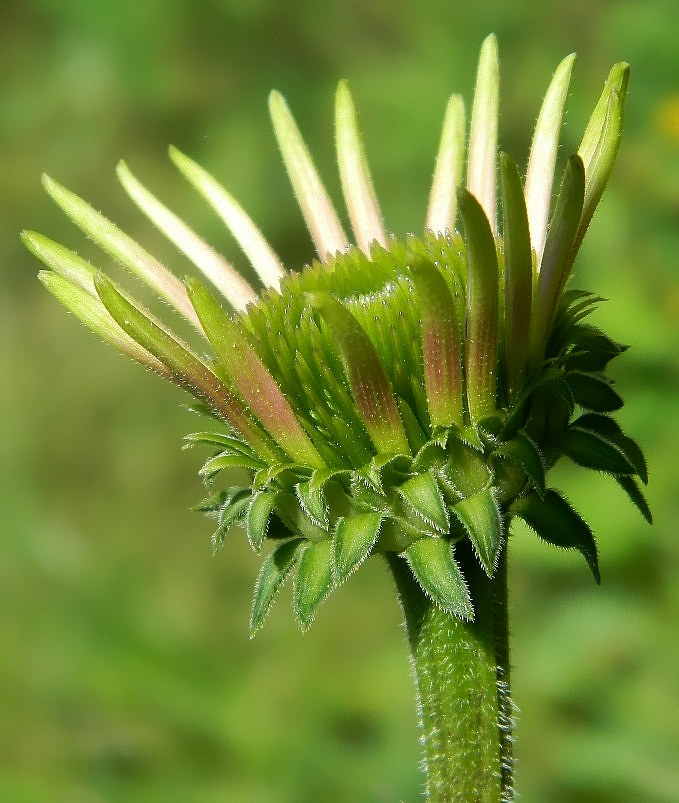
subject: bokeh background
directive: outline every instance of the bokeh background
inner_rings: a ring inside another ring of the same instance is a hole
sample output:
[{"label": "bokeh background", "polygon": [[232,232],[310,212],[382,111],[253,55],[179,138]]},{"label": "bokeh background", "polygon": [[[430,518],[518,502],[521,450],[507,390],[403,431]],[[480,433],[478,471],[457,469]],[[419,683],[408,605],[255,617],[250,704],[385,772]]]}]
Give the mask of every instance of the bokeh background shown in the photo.
[{"label": "bokeh background", "polygon": [[43,194],[38,177],[43,170],[86,197],[183,274],[187,267],[136,213],[115,181],[113,169],[119,157],[234,261],[244,264],[231,240],[169,165],[165,147],[173,142],[215,173],[254,216],[290,266],[303,265],[312,252],[280,162],[265,108],[272,86],[286,94],[332,191],[337,191],[331,132],[332,94],[339,77],[351,80],[388,225],[398,234],[420,229],[445,101],[451,91],[471,96],[478,46],[490,30],[499,36],[502,60],[502,147],[524,160],[543,91],[558,61],[573,49],[579,54],[564,134],[564,153],[575,148],[611,63],[625,59],[633,64],[625,136],[615,174],[578,262],[576,283],[610,298],[596,318],[617,339],[634,345],[614,367],[627,403],[620,421],[647,451],[651,476],[648,492],[657,523],[650,529],[609,481],[560,469],[560,478],[599,536],[603,585],[596,588],[582,559],[552,550],[520,530],[511,541],[514,689],[519,707],[517,784],[525,802],[662,803],[679,800],[679,42],[675,0],[571,0],[567,3],[343,0],[58,0],[0,2],[0,800],[10,803],[388,803],[421,799],[416,722],[403,630],[391,583],[379,561],[371,562],[322,608],[309,634],[296,632],[285,591],[261,635],[247,640],[250,592],[259,562],[237,532],[214,558],[210,549],[211,523],[189,510],[203,491],[196,476],[201,455],[180,452],[181,436],[200,426],[178,392],[100,344],[54,302],[34,278],[39,265],[19,246],[19,229],[36,228],[90,256],[96,253]]}]

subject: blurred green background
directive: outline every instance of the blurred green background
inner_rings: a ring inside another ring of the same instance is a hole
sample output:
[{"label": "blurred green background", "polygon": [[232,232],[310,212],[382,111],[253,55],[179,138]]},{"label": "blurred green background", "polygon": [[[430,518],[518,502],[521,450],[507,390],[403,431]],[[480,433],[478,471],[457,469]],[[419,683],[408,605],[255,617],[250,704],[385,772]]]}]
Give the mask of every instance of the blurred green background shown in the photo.
[{"label": "blurred green background", "polygon": [[625,137],[613,180],[580,256],[575,283],[610,297],[596,318],[615,338],[634,345],[614,369],[627,403],[620,421],[648,452],[655,526],[648,528],[611,482],[559,469],[561,480],[598,535],[603,585],[596,588],[582,559],[551,550],[520,531],[511,542],[514,689],[520,712],[517,732],[518,784],[524,803],[678,801],[679,789],[679,49],[675,0],[564,3],[343,0],[135,0],[3,0],[0,7],[0,796],[7,803],[174,803],[388,803],[421,799],[416,722],[405,643],[390,579],[375,560],[324,606],[308,635],[296,632],[285,594],[257,639],[247,640],[250,591],[259,562],[236,532],[216,558],[210,552],[211,523],[188,510],[201,496],[198,454],[180,452],[181,435],[200,426],[179,393],[100,344],[54,302],[34,278],[39,265],[20,247],[18,230],[34,227],[88,255],[96,253],[43,194],[38,178],[43,170],[86,197],[183,274],[187,265],[142,221],[117,185],[112,169],[119,158],[229,256],[243,264],[233,243],[170,166],[164,152],[172,142],[214,172],[244,204],[291,266],[304,264],[312,252],[285,178],[266,113],[267,92],[274,86],[286,94],[332,191],[337,189],[331,134],[332,93],[339,77],[351,80],[388,226],[398,234],[420,229],[447,94],[471,94],[478,47],[488,31],[498,33],[502,60],[502,147],[524,160],[543,91],[559,59],[575,49],[579,55],[564,135],[566,149],[574,149],[612,62],[625,59],[633,65]]}]

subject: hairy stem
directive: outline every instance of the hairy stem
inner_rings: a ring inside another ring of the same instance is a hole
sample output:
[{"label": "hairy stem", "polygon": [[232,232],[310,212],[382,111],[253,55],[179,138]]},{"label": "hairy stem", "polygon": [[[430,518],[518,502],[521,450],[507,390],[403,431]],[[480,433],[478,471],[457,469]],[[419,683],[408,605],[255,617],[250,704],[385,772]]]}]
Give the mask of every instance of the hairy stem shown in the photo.
[{"label": "hairy stem", "polygon": [[470,548],[461,543],[456,551],[456,557],[469,584],[475,609],[475,622],[465,622],[441,610],[424,595],[405,562],[396,556],[389,558],[404,612],[416,685],[428,803],[502,803],[513,800],[512,755],[512,705],[510,695],[508,629],[506,547],[492,581],[487,578]]}]

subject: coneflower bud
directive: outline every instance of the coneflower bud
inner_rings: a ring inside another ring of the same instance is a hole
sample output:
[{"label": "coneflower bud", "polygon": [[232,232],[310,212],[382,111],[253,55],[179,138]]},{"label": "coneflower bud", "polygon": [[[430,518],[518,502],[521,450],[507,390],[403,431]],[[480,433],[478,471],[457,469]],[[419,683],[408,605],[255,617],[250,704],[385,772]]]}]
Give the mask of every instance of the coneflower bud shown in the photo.
[{"label": "coneflower bud", "polygon": [[[499,76],[496,39],[489,37],[482,46],[467,148],[464,105],[458,95],[449,100],[423,233],[400,241],[388,235],[376,197],[349,87],[341,81],[335,98],[336,141],[340,178],[356,245],[347,236],[287,104],[276,91],[269,100],[274,129],[293,189],[319,257],[299,272],[288,272],[252,221],[212,176],[174,148],[171,160],[229,227],[266,287],[259,293],[223,258],[142,185],[123,162],[117,169],[123,187],[147,217],[189,258],[226,302],[226,309],[195,277],[184,283],[88,204],[47,177],[44,187],[72,220],[105,251],[147,284],[191,323],[211,357],[207,360],[77,255],[37,234],[25,233],[24,242],[49,268],[40,277],[51,292],[103,338],[198,397],[219,422],[221,431],[197,433],[187,443],[211,445],[214,451],[200,472],[213,494],[201,507],[218,518],[217,544],[231,525],[242,524],[255,551],[273,541],[256,584],[250,631],[258,631],[282,582],[294,578],[294,609],[300,626],[308,627],[319,604],[371,554],[400,556],[427,597],[464,621],[476,615],[465,554],[474,554],[485,576],[494,577],[513,517],[520,517],[546,541],[581,551],[598,581],[597,551],[590,529],[560,493],[546,484],[546,473],[562,455],[583,467],[612,474],[647,519],[651,515],[638,483],[648,480],[642,452],[611,417],[623,403],[606,374],[607,364],[624,349],[584,320],[599,299],[567,288],[574,258],[611,172],[619,143],[628,70],[624,63],[613,68],[577,152],[567,160],[556,202],[551,203],[559,133],[573,62],[569,55],[557,69],[538,118],[524,183],[512,157],[497,152]],[[251,480],[240,488],[216,489],[218,473],[235,466],[249,472]]]}]

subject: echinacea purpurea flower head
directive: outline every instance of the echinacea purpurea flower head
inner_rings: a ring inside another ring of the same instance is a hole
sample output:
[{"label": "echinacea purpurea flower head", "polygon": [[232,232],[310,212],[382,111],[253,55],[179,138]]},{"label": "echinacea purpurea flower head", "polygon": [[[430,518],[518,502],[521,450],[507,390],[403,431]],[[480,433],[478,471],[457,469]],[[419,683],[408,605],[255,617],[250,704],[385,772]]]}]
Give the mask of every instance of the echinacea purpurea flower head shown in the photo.
[{"label": "echinacea purpurea flower head", "polygon": [[[597,550],[591,530],[560,492],[546,484],[547,471],[563,456],[586,468],[611,474],[647,519],[651,516],[638,483],[648,481],[643,454],[612,417],[624,403],[605,374],[609,362],[625,349],[585,320],[601,298],[566,287],[575,256],[611,173],[619,144],[628,65],[614,65],[577,151],[566,160],[559,188],[553,186],[559,135],[574,57],[566,57],[555,73],[540,111],[524,179],[512,158],[497,149],[499,80],[496,41],[491,35],[482,46],[468,135],[463,100],[455,94],[447,106],[423,234],[399,240],[388,234],[377,201],[348,85],[341,81],[336,94],[335,133],[340,179],[355,242],[346,234],[284,99],[274,91],[269,100],[274,128],[290,180],[318,256],[300,272],[288,271],[245,212],[211,175],[173,147],[169,157],[230,229],[264,285],[259,292],[120,164],[117,175],[136,205],[204,274],[181,282],[140,246],[82,200],[47,177],[44,187],[70,218],[102,248],[154,290],[192,325],[203,344],[192,348],[116,284],[71,251],[38,234],[26,231],[23,241],[48,267],[39,275],[49,290],[90,328],[130,356],[193,394],[220,428],[188,436],[188,445],[207,444],[214,451],[200,471],[211,493],[199,508],[217,518],[216,546],[235,523],[242,526],[257,553],[270,541],[255,588],[250,632],[259,629],[282,582],[294,577],[294,610],[301,628],[309,627],[318,605],[372,554],[396,553],[404,558],[422,589],[437,605],[463,619],[474,618],[473,596],[455,554],[462,542],[470,544],[486,575],[493,577],[513,517],[521,518],[547,542],[581,551],[598,582]],[[251,480],[243,486],[220,487],[221,471],[245,468]]]}]

